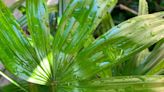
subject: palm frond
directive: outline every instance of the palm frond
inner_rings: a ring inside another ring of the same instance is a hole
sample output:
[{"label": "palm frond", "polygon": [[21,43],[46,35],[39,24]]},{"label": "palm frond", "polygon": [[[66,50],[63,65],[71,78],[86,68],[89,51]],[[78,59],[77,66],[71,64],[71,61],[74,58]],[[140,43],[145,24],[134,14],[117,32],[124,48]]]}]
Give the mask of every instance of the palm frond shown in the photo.
[{"label": "palm frond", "polygon": [[106,14],[108,9],[113,8],[113,4],[114,6],[117,1],[118,0],[106,0],[105,2],[102,0],[96,1],[98,0],[92,0],[88,1],[86,0],[82,1],[78,0],[73,0],[70,4],[65,11],[58,27],[57,33],[56,34],[54,38],[53,44],[54,50],[53,54],[54,62],[54,73],[55,77],[59,77],[55,79],[63,79],[61,78],[67,79],[65,76],[67,69],[71,68],[71,66],[74,62],[74,58],[76,57],[78,53],[83,47],[87,38],[90,35],[92,35],[92,33],[99,23],[101,22],[102,18],[99,18],[102,16]]},{"label": "palm frond", "polygon": [[[16,20],[1,0],[0,1],[0,26],[1,24],[0,31],[0,38],[1,36],[0,43],[1,43],[0,48],[0,53],[1,53],[0,57],[2,61],[5,66],[10,72],[23,79],[29,81],[40,84],[44,84],[46,83],[49,77],[45,76],[45,72],[43,70],[39,65],[40,61],[37,56],[38,56],[38,53],[36,53],[35,49],[32,47],[24,33],[19,25]],[[45,60],[46,59],[42,60],[45,61]],[[38,69],[39,71],[36,70]],[[38,72],[35,72],[36,71]]]},{"label": "palm frond", "polygon": [[[47,0],[26,0],[26,14],[20,20],[16,20],[8,8],[4,5],[2,0],[0,0],[0,54],[1,52],[0,59],[6,68],[13,74],[19,78],[25,80],[25,84],[17,82],[0,71],[0,74],[9,80],[9,81],[22,90],[33,92],[46,92],[42,90],[43,87],[46,91],[59,92],[114,92],[129,92],[160,91],[164,90],[164,76],[157,75],[164,73],[163,41],[164,35],[164,12],[160,12],[151,14],[148,14],[148,9],[146,0],[140,0],[139,9],[139,16],[130,19],[116,26],[114,26],[110,12],[116,4],[118,0],[69,0],[66,2],[60,0],[58,4],[49,8],[48,5]],[[53,37],[50,32],[49,17],[49,13],[56,9],[57,5],[60,8],[54,12],[59,14],[56,16],[57,22],[55,28]],[[22,25],[27,25],[29,33],[27,36],[21,28]],[[146,76],[127,76],[115,77],[119,74],[122,75],[134,75],[141,74]],[[157,44],[153,50],[149,52],[148,48],[154,44]],[[95,37],[94,31],[97,30],[102,33]],[[7,87],[11,90],[10,86],[5,86],[4,90],[0,89],[5,92]],[[22,3],[20,0],[18,4]],[[131,60],[131,58],[135,59],[137,60]],[[121,65],[121,68],[118,66]],[[128,70],[133,69],[135,70]],[[156,75],[158,76],[151,76]]]}]

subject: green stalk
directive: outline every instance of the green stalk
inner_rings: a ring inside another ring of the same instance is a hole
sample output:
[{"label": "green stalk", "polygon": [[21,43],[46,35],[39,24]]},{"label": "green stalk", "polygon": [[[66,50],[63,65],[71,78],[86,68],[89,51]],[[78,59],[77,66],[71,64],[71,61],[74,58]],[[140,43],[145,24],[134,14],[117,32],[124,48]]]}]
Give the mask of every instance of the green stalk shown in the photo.
[{"label": "green stalk", "polygon": [[53,81],[51,84],[51,90],[52,92],[56,92],[55,89],[55,83]]},{"label": "green stalk", "polygon": [[18,87],[22,90],[26,92],[28,92],[28,91],[15,81],[9,77],[1,71],[0,70],[0,75],[1,75],[13,84]]}]

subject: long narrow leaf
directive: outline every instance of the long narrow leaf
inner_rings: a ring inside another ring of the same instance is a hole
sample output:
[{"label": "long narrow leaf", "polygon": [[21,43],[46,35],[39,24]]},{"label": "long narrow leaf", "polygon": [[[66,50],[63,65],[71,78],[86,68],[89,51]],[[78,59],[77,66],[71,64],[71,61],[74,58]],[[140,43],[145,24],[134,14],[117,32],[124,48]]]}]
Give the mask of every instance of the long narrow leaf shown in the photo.
[{"label": "long narrow leaf", "polygon": [[139,0],[139,8],[138,15],[142,15],[147,14],[149,13],[148,9],[148,5],[146,0]]},{"label": "long narrow leaf", "polygon": [[[81,92],[79,91],[88,92],[162,92],[164,89],[164,76],[123,76],[119,77],[113,77],[105,79],[99,79],[82,81],[76,82],[77,81],[67,84],[59,85],[59,88],[62,89],[62,88],[64,89],[63,92]],[[61,92],[63,91],[58,91]],[[67,86],[68,85],[70,86]]]},{"label": "long narrow leaf", "polygon": [[50,33],[48,17],[46,2],[46,0],[27,0],[26,2],[26,6],[27,18],[28,26],[31,38],[33,44],[38,57],[39,61],[42,61],[38,63],[40,63],[40,66],[47,76],[51,77],[50,61],[50,57],[47,56],[52,52],[50,52],[51,50],[50,45],[51,47],[51,41],[50,37],[51,37]]},{"label": "long narrow leaf", "polygon": [[1,75],[5,78],[16,86],[23,90],[23,91],[28,92],[25,88],[20,85],[15,81],[9,77],[1,71],[0,70],[0,75]]},{"label": "long narrow leaf", "polygon": [[77,78],[79,77],[80,78],[85,79],[94,75],[99,71],[102,69],[116,65],[130,58],[128,57],[132,55],[133,55],[152,45],[157,42],[161,39],[163,38],[164,31],[164,21],[163,16],[164,12],[161,12],[157,13],[149,15],[145,15],[133,18],[125,22],[124,22],[113,28],[108,32],[103,35],[97,39],[90,45],[82,51],[78,55],[76,59],[76,63],[74,66],[74,70],[72,70],[72,71]]},{"label": "long narrow leaf", "polygon": [[161,40],[157,45],[155,48],[148,57],[144,60],[143,61],[144,63],[139,66],[138,65],[138,69],[136,69],[137,74],[150,74],[148,75],[159,74],[157,73],[161,71],[160,70],[164,69],[164,46],[163,42],[164,40]]}]

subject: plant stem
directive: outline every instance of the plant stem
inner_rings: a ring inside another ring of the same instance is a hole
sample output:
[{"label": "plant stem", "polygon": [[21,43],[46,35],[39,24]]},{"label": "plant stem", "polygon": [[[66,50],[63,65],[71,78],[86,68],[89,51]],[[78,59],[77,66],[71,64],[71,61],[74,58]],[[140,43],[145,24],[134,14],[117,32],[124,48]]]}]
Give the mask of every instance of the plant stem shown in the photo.
[{"label": "plant stem", "polygon": [[122,4],[119,5],[120,9],[122,9],[132,13],[136,15],[138,15],[138,14],[135,10],[131,9],[128,7]]},{"label": "plant stem", "polygon": [[55,85],[57,85],[53,82],[52,84],[51,82],[51,88],[52,92],[56,92],[55,89]]}]

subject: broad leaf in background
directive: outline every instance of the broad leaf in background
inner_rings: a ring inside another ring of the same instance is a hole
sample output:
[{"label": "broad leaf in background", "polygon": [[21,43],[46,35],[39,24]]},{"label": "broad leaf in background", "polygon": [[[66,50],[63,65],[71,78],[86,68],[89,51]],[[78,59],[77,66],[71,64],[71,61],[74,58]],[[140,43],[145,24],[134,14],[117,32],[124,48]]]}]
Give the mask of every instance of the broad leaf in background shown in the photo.
[{"label": "broad leaf in background", "polygon": [[162,40],[158,42],[158,43],[151,53],[146,59],[142,61],[144,63],[139,66],[138,67],[136,70],[136,74],[146,74],[151,75],[158,74],[162,74],[164,71],[163,72],[164,66],[164,43],[163,45],[164,39],[162,39]]},{"label": "broad leaf in background", "polygon": [[[149,48],[147,48],[145,49],[133,56],[128,60],[124,63],[120,64],[121,65],[116,66],[114,72],[115,70],[115,74],[113,75],[133,75],[137,73],[134,72],[138,66],[142,65],[144,60],[150,53],[151,52],[147,49]],[[138,13],[139,17],[141,15],[145,15],[149,13],[148,9],[148,5],[146,1],[147,0],[139,0],[139,6],[138,4],[139,10],[138,8]]]},{"label": "broad leaf in background", "polygon": [[[64,89],[68,92],[77,92],[81,91],[86,92],[162,92],[164,88],[164,76],[138,76],[128,77],[122,76],[120,77],[113,77],[106,79],[100,79],[81,81],[80,81],[78,85],[76,82],[72,83],[72,87],[66,88]],[[59,92],[65,92],[63,91],[65,90],[61,91]]]},{"label": "broad leaf in background", "polygon": [[[163,38],[164,31],[164,26],[163,22],[164,22],[163,16],[164,12],[159,12],[161,13],[157,13],[148,15],[144,15],[133,18],[124,22],[113,28],[109,31],[94,41],[92,44],[85,48],[80,52],[75,60],[76,60],[75,68],[74,72],[76,76],[81,78],[84,79],[91,77],[97,73],[105,68],[110,67],[114,65],[120,64],[122,62],[130,58],[130,56],[131,56],[141,51],[157,42],[161,39]],[[106,53],[107,49],[109,51]]]}]

